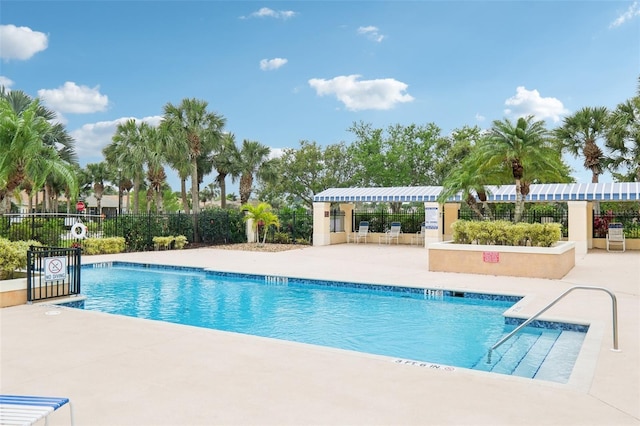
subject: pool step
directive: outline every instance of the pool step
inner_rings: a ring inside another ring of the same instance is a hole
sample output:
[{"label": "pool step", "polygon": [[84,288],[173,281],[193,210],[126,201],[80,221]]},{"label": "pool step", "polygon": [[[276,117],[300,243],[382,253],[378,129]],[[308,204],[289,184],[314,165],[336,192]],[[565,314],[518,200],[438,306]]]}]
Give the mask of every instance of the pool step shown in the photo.
[{"label": "pool step", "polygon": [[585,337],[585,333],[570,331],[563,331],[558,338],[541,365],[534,377],[537,379],[557,382],[562,383],[567,383],[573,370],[574,365],[583,343]]},{"label": "pool step", "polygon": [[519,333],[492,353],[492,364],[486,364],[486,356],[477,362],[473,369],[523,377],[545,380],[562,383],[566,383],[570,376],[574,364],[581,347],[584,337],[584,333],[568,331],[548,330]]}]

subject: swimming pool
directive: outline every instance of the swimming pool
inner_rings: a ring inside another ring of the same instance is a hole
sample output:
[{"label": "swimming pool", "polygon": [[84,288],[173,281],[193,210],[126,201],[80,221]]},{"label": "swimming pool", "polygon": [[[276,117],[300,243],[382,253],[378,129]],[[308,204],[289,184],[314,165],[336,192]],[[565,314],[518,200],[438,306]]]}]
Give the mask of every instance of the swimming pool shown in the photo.
[{"label": "swimming pool", "polygon": [[[425,289],[224,273],[194,268],[182,268],[114,262],[82,266],[82,293],[87,297],[82,308],[104,312],[331,347],[391,357],[396,362],[413,363],[419,365],[459,367],[567,382],[586,331],[573,326],[529,327],[495,352],[490,365],[485,362],[488,348],[517,325],[506,322],[503,313],[521,297],[445,291],[441,289]],[[555,365],[545,377],[537,377],[540,370],[544,371],[544,362],[558,342],[562,343],[562,372]]]}]

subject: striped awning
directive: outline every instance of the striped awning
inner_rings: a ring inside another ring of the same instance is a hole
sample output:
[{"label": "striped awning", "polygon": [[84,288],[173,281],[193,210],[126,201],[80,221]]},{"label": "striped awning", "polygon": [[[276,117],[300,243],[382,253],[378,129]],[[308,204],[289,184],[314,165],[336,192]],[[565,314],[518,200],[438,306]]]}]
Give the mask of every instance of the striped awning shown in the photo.
[{"label": "striped awning", "polygon": [[[526,198],[527,201],[640,201],[640,183],[634,181],[633,183],[563,184],[535,184],[530,186],[530,192]],[[314,195],[314,202],[435,202],[442,189],[442,186],[423,186],[419,187],[358,188],[331,188]],[[511,202],[516,200],[515,185],[503,185],[501,186],[487,186],[488,201],[495,202]],[[463,201],[460,193],[455,196],[450,197],[448,201],[455,202]]]}]

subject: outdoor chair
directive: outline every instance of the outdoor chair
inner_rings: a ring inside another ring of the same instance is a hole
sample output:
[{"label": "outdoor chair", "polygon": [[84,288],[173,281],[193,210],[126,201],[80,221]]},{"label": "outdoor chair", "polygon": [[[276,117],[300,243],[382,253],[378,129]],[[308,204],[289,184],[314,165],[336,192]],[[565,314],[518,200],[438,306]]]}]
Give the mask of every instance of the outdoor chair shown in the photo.
[{"label": "outdoor chair", "polygon": [[356,232],[349,235],[349,241],[347,242],[352,242],[359,243],[360,239],[364,239],[365,244],[367,242],[369,223],[368,221],[361,221],[358,228]]},{"label": "outdoor chair", "polygon": [[425,234],[426,230],[425,223],[423,222],[419,231],[417,231],[415,235],[412,236],[411,240],[411,244],[423,245],[424,247],[425,239]]},{"label": "outdoor chair", "polygon": [[70,400],[67,398],[32,396],[7,395],[0,395],[0,425],[31,425],[44,418],[45,420],[45,425],[48,425],[48,416],[61,407],[68,404],[70,412],[70,424],[74,425],[73,412]]},{"label": "outdoor chair", "polygon": [[606,247],[607,251],[610,251],[610,245],[614,244],[618,244],[622,246],[622,252],[624,252],[626,248],[626,245],[624,231],[622,223],[609,223],[608,230],[606,238]]},{"label": "outdoor chair", "polygon": [[389,245],[395,238],[397,244],[399,244],[399,238],[402,233],[401,226],[401,222],[392,222],[391,227],[384,235],[380,236],[379,243],[385,242]]}]

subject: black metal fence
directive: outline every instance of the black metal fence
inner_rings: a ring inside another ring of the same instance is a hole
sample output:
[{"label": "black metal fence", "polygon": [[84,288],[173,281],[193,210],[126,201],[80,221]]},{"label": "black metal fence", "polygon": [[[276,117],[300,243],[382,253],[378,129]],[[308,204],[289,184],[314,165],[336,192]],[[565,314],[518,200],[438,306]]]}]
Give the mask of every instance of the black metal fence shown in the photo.
[{"label": "black metal fence", "polygon": [[612,223],[622,223],[625,238],[634,239],[640,238],[640,212],[617,212],[610,211],[598,213],[594,211],[593,218],[593,238],[606,238],[609,224]]},{"label": "black metal fence", "polygon": [[[564,206],[559,205],[557,206],[547,206],[543,209],[530,209],[524,211],[521,218],[521,222],[530,223],[560,223],[562,226],[562,234],[564,238],[568,237],[568,209]],[[496,208],[482,220],[502,220],[514,222],[515,213],[513,209],[504,209]],[[463,207],[458,212],[458,219],[471,220],[478,220],[477,215],[470,208]]]},{"label": "black metal fence", "polygon": [[27,252],[27,301],[30,302],[72,295],[79,295],[81,290],[80,274],[81,248],[62,248],[31,246]]},{"label": "black metal fence", "polygon": [[[299,210],[282,210],[276,213],[279,219],[280,227],[278,228],[272,226],[268,231],[266,241],[270,243],[295,244],[312,244],[313,228],[313,212],[301,209]],[[262,235],[262,230],[259,230],[261,237]]]},{"label": "black metal fence", "polygon": [[358,210],[353,212],[351,227],[352,232],[358,228],[358,224],[362,221],[369,221],[369,232],[383,233],[390,229],[392,222],[401,222],[402,233],[415,233],[421,230],[421,226],[425,219],[424,209],[417,209],[414,211],[395,213],[380,209],[376,210]]},{"label": "black metal fence", "polygon": [[[13,241],[38,241],[45,246],[58,247],[72,247],[85,238],[97,238],[124,237],[127,251],[142,251],[154,249],[153,236],[185,236],[190,244],[228,244],[246,242],[245,224],[243,220],[243,212],[233,209],[208,209],[200,212],[194,222],[194,215],[181,213],[151,214],[126,214],[109,217],[84,214],[45,213],[29,214],[12,214],[0,216],[0,236]],[[311,243],[313,228],[313,215],[306,211],[285,210],[276,213],[280,221],[280,229],[273,228],[269,231],[267,241],[276,243],[301,242]],[[83,225],[84,230],[80,235],[74,231],[79,222]],[[195,241],[194,223],[198,226],[199,239]]]}]

